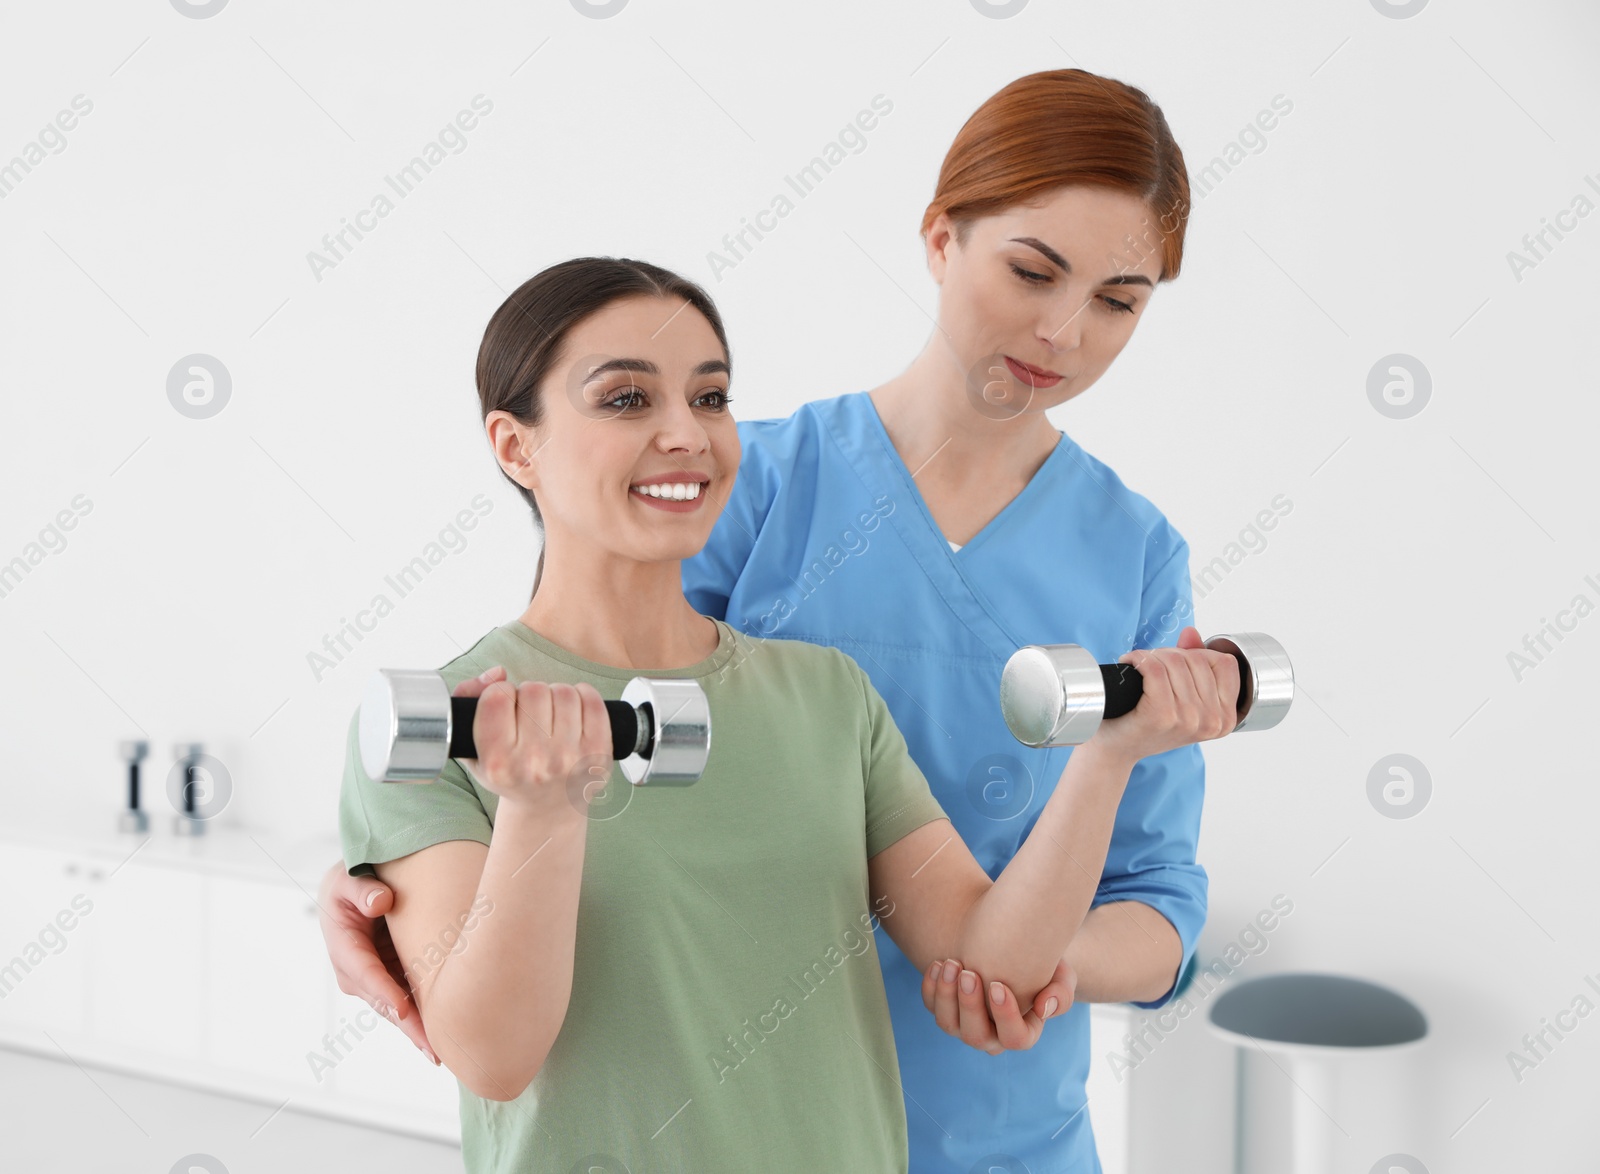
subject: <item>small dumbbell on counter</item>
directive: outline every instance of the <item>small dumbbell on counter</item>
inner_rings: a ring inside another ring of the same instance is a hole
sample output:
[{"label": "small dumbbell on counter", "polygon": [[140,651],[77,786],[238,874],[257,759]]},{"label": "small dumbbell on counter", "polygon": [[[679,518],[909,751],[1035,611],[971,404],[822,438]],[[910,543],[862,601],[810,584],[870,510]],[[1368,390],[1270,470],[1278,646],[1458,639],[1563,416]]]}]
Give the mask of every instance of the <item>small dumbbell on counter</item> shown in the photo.
[{"label": "small dumbbell on counter", "polygon": [[149,744],[143,740],[124,740],[119,743],[119,752],[127,767],[127,806],[119,814],[118,831],[141,834],[148,830],[148,817],[140,806],[140,764],[148,754]]},{"label": "small dumbbell on counter", "polygon": [[[438,778],[448,758],[477,758],[472,729],[479,699],[453,696],[442,675],[436,670],[379,669],[370,680],[359,711],[358,735],[363,768],[370,779],[386,782],[432,782]],[[710,714],[706,697],[698,681],[689,679],[635,677],[626,684],[621,699],[604,701],[612,730],[612,755],[631,784],[677,786],[692,784],[703,774],[710,747]]]},{"label": "small dumbbell on counter", "polygon": [[[1103,721],[1132,712],[1142,695],[1142,676],[1131,664],[1098,664],[1092,654],[1078,644],[1029,645],[1012,654],[1003,670],[1000,691],[1001,709],[1009,728],[1019,741],[1033,747],[1069,746],[1088,742]],[[1279,723],[1290,709],[1294,690],[1293,670],[1282,644],[1262,633],[1217,634],[1205,642],[1205,648],[1230,653],[1239,661],[1240,679],[1235,733],[1268,729]]]}]

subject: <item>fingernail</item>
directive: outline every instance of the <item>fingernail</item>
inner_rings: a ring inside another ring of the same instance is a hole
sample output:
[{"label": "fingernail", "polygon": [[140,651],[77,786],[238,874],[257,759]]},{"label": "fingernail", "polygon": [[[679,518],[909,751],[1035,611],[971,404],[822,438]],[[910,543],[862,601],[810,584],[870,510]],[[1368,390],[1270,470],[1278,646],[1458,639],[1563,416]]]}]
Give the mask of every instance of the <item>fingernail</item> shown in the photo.
[{"label": "fingernail", "polygon": [[1045,1009],[1045,1017],[1048,1018],[1054,1015],[1058,1005],[1058,999],[1052,996],[1047,1002]]},{"label": "fingernail", "polygon": [[930,968],[929,975],[930,979],[937,982],[941,975],[942,967],[942,963],[936,960]]},{"label": "fingernail", "polygon": [[487,682],[495,669],[491,668],[478,675],[477,681],[488,683]]},{"label": "fingernail", "polygon": [[946,961],[944,965],[942,977],[943,982],[948,983],[953,982],[958,969],[954,961]]},{"label": "fingernail", "polygon": [[440,1066],[440,1061],[434,1052],[428,1048],[423,1048],[422,1050],[425,1056],[436,1066]]},{"label": "fingernail", "polygon": [[374,903],[378,896],[378,890],[374,889],[369,891],[364,898],[364,904],[370,908]]},{"label": "fingernail", "polygon": [[993,1002],[998,1006],[1004,1004],[1004,988],[1002,984],[997,981],[991,982],[990,992]]},{"label": "fingernail", "polygon": [[968,994],[972,993],[975,988],[975,977],[971,972],[965,971],[961,975],[961,981],[960,983],[962,992]]}]

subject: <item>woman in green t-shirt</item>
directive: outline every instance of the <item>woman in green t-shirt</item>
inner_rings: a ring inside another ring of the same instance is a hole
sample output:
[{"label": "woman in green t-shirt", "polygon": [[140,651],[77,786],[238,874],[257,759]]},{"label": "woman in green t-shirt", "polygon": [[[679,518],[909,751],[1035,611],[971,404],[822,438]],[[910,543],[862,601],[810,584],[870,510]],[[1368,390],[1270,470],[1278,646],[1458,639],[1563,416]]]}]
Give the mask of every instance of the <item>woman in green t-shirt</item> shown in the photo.
[{"label": "woman in green t-shirt", "polygon": [[[520,286],[491,317],[477,359],[477,382],[488,438],[501,469],[529,502],[546,533],[535,593],[526,610],[442,670],[458,695],[479,696],[476,762],[424,787],[385,786],[361,773],[352,728],[340,810],[347,868],[368,867],[395,892],[387,923],[435,1052],[462,1084],[463,1147],[470,1169],[570,1169],[576,1162],[633,1169],[905,1170],[905,1123],[878,964],[858,962],[877,923],[919,968],[953,957],[993,982],[996,1007],[1034,1004],[1091,903],[1115,812],[1135,761],[1232,730],[1239,676],[1232,657],[1193,646],[1128,652],[1145,680],[1140,705],[1075,750],[1023,847],[993,882],[951,829],[869,679],[843,652],[803,642],[756,639],[696,612],[683,595],[680,562],[703,547],[740,465],[740,441],[728,408],[731,359],[719,313],[700,287],[646,262],[584,257],[550,267]],[[604,704],[634,674],[697,677],[711,702],[714,746],[704,777],[685,789],[586,785],[610,748]]]}]

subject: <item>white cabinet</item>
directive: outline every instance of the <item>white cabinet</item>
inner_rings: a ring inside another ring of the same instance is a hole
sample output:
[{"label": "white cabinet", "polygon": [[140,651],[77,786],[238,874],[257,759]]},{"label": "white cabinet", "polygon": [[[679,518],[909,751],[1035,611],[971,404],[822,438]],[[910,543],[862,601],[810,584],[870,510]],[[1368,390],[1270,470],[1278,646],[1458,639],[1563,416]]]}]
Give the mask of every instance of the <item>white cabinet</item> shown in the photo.
[{"label": "white cabinet", "polygon": [[39,1046],[51,1047],[50,1036],[66,1046],[83,1034],[85,1026],[86,982],[89,971],[86,928],[98,912],[82,862],[57,853],[26,846],[0,843],[0,1022],[17,1032],[28,1032]]},{"label": "white cabinet", "polygon": [[82,849],[61,837],[9,838],[0,831],[0,1043],[130,1071],[250,1098],[448,1141],[459,1140],[458,1085],[449,1070],[435,1067],[395,1028],[359,999],[339,992],[318,925],[314,882],[301,867],[289,875],[242,834],[219,832],[206,843],[154,839],[141,849],[132,837],[85,839]]},{"label": "white cabinet", "polygon": [[207,877],[205,974],[211,997],[205,1059],[217,1068],[283,1083],[286,1096],[294,1091],[331,1093],[333,1087],[315,1073],[307,1055],[323,1052],[337,986],[325,952],[313,900],[294,886],[266,884],[224,876]]},{"label": "white cabinet", "polygon": [[137,857],[125,863],[94,859],[86,866],[88,891],[96,909],[84,922],[92,979],[88,985],[88,1032],[107,1045],[182,1064],[200,1060],[202,1033],[208,1012],[202,937],[205,891],[195,874],[143,863]]}]

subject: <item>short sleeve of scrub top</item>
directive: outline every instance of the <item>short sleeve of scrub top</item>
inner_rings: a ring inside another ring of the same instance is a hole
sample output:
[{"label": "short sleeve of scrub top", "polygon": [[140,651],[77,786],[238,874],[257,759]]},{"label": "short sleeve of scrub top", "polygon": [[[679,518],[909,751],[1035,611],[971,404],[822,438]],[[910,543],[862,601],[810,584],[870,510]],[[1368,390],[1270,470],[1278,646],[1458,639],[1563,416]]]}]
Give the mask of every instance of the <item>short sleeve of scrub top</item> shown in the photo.
[{"label": "short sleeve of scrub top", "polygon": [[[1166,992],[1155,1001],[1129,1001],[1140,1009],[1159,1009],[1173,1000],[1182,970],[1194,951],[1206,918],[1209,877],[1194,858],[1199,833],[1205,773],[1200,745],[1192,744],[1138,761],[1127,786],[1141,796],[1143,810],[1163,813],[1160,819],[1131,826],[1120,820],[1092,906],[1132,899],[1156,908],[1173,926],[1182,944],[1180,963]],[[1130,648],[1173,647],[1179,631],[1194,623],[1188,542],[1164,519],[1152,531],[1147,559],[1155,568],[1144,586],[1140,611],[1140,630],[1131,635]]]}]

